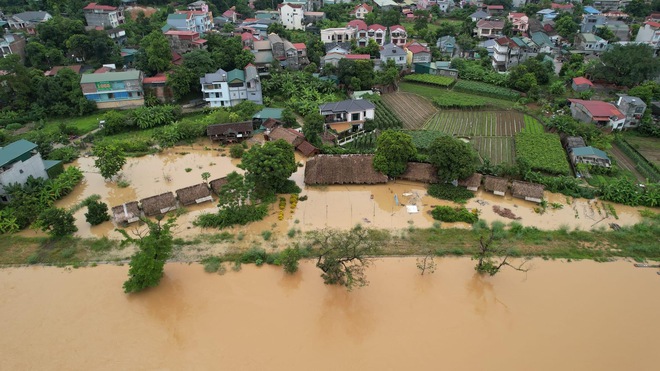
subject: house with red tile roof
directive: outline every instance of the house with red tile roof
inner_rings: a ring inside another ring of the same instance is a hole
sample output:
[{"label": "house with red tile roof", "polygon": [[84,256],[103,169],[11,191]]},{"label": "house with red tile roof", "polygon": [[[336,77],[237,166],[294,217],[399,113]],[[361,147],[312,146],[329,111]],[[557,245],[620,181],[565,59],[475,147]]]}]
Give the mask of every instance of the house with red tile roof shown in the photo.
[{"label": "house with red tile roof", "polygon": [[206,49],[206,40],[200,38],[200,34],[198,32],[169,30],[163,33],[167,39],[171,49],[173,51],[180,54],[184,54],[193,50]]},{"label": "house with red tile roof", "polygon": [[508,16],[508,20],[512,23],[512,27],[514,31],[522,33],[526,33],[528,29],[529,25],[529,17],[524,13],[511,12]]},{"label": "house with red tile roof", "polygon": [[621,130],[624,126],[625,120],[625,116],[617,107],[610,103],[602,101],[574,99],[569,99],[571,112],[572,117],[584,123],[591,123],[614,130]]},{"label": "house with red tile roof", "polygon": [[373,11],[373,7],[365,3],[357,5],[356,5],[354,9],[350,12],[350,15],[358,19],[365,19],[367,14],[368,14]]},{"label": "house with red tile roof", "polygon": [[586,91],[593,88],[593,83],[589,80],[584,77],[577,77],[572,79],[572,89],[577,92],[581,92]]},{"label": "house with red tile roof", "polygon": [[395,45],[398,46],[402,46],[406,44],[407,40],[407,32],[406,30],[403,26],[399,25],[394,25],[389,27],[390,37],[390,42]]},{"label": "house with red tile roof", "polygon": [[568,12],[572,12],[574,7],[575,6],[571,3],[560,4],[556,3],[552,3],[551,5],[551,9],[560,11],[559,10]]},{"label": "house with red tile roof", "polygon": [[117,27],[125,22],[123,11],[124,10],[113,6],[102,5],[92,2],[83,8],[83,12],[88,26],[93,27],[99,26],[103,27],[107,26],[113,28]]},{"label": "house with red tile roof", "polygon": [[427,63],[431,62],[432,57],[431,52],[428,47],[424,44],[420,43],[416,41],[412,41],[404,44],[404,49],[407,54],[407,61],[408,65],[412,65],[420,63]]}]

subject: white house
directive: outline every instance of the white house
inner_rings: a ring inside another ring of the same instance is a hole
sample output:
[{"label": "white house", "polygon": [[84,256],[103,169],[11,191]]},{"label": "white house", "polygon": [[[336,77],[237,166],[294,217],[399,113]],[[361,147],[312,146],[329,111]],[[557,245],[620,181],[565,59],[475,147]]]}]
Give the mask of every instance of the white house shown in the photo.
[{"label": "white house", "polygon": [[329,28],[321,30],[321,41],[326,44],[336,42],[349,42],[354,39],[356,30],[351,28]]},{"label": "white house", "polygon": [[365,120],[373,120],[375,117],[375,104],[368,100],[361,99],[357,100],[346,100],[339,102],[325,103],[319,107],[320,114],[325,117],[326,127],[329,129],[333,129],[338,132],[355,131],[362,130]]},{"label": "white house", "polygon": [[12,184],[25,184],[29,177],[37,178],[48,179],[48,170],[60,164],[60,161],[44,161],[37,149],[37,145],[24,139],[21,139],[6,146],[0,149],[0,202],[8,202],[9,200],[3,187]]},{"label": "white house", "polygon": [[394,45],[401,46],[405,45],[407,41],[407,34],[406,30],[403,26],[399,25],[394,25],[389,27],[390,36],[390,40]]},{"label": "white house", "polygon": [[249,64],[244,71],[236,69],[228,72],[220,69],[214,73],[207,74],[199,80],[202,88],[203,99],[208,103],[210,107],[229,107],[234,106],[245,100],[253,101],[258,104],[263,104],[260,79],[255,65]]},{"label": "white house", "polygon": [[589,33],[580,33],[577,37],[578,48],[585,51],[594,52],[603,52],[607,49],[608,41],[603,39],[596,35]]},{"label": "white house", "polygon": [[356,5],[354,9],[350,12],[350,16],[351,15],[358,19],[365,19],[367,14],[368,14],[373,11],[373,7],[365,3],[357,5]]},{"label": "white house", "polygon": [[640,28],[636,37],[635,42],[640,43],[645,43],[650,45],[656,49],[660,46],[660,23],[651,21],[645,22],[643,27]]},{"label": "white house", "polygon": [[303,21],[304,15],[304,9],[302,5],[298,4],[291,4],[286,2],[278,5],[278,8],[282,25],[287,29],[298,30],[304,30],[305,28]]}]

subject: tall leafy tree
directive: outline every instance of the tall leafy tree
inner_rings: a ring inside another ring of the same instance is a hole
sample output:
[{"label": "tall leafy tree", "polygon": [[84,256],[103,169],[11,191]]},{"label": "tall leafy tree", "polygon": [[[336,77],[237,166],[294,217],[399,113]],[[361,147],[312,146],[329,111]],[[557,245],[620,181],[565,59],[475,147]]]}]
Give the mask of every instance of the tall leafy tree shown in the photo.
[{"label": "tall leafy tree", "polygon": [[294,154],[294,148],[290,144],[283,140],[278,140],[271,142],[266,142],[263,146],[255,145],[243,155],[241,166],[247,172],[246,177],[254,182],[257,189],[266,193],[276,193],[284,191],[288,182],[288,178],[296,171],[297,167]]},{"label": "tall leafy tree", "polygon": [[98,145],[94,148],[93,153],[97,158],[94,162],[95,165],[99,170],[101,174],[105,179],[109,179],[119,173],[126,162],[126,157],[124,151],[119,147],[113,144],[106,144],[104,145]]},{"label": "tall leafy tree", "polygon": [[373,162],[373,165],[375,169],[391,177],[396,177],[404,173],[406,169],[408,161],[413,158],[417,152],[410,135],[400,131],[386,130],[378,138],[377,143],[377,147]]},{"label": "tall leafy tree", "polygon": [[146,219],[142,221],[147,224],[148,230],[147,234],[139,234],[137,239],[132,237],[124,230],[118,230],[125,238],[122,244],[133,243],[138,246],[138,251],[133,255],[129,264],[129,279],[123,284],[124,292],[129,293],[138,292],[150,287],[154,287],[158,285],[164,273],[164,265],[171,255],[173,244],[173,238],[171,229],[175,226],[175,218],[170,218],[163,224],[160,219],[156,222]]},{"label": "tall leafy tree", "polygon": [[320,146],[322,141],[321,136],[324,131],[325,120],[324,117],[317,112],[312,112],[304,117],[304,124],[302,130],[305,137],[309,142],[317,146]]},{"label": "tall leafy tree", "polygon": [[476,169],[476,165],[477,156],[474,150],[470,145],[459,140],[448,136],[442,136],[433,141],[429,149],[429,160],[438,170],[438,178],[442,181],[451,181],[465,178],[472,174]]},{"label": "tall leafy tree", "polygon": [[593,73],[596,77],[618,85],[632,87],[641,83],[646,80],[651,80],[655,78],[660,71],[660,60],[654,57],[654,51],[649,45],[643,44],[629,44],[625,45],[615,45],[606,52],[601,55],[600,63],[595,64]]},{"label": "tall leafy tree", "polygon": [[43,231],[48,232],[53,237],[59,238],[71,235],[79,230],[75,225],[75,219],[72,213],[64,209],[54,207],[45,210],[39,214],[39,216],[36,222],[37,226]]},{"label": "tall leafy tree", "polygon": [[153,75],[157,73],[166,71],[170,67],[171,61],[171,50],[168,41],[160,30],[155,30],[141,40],[140,45],[140,49],[136,58],[136,66],[148,75]]}]

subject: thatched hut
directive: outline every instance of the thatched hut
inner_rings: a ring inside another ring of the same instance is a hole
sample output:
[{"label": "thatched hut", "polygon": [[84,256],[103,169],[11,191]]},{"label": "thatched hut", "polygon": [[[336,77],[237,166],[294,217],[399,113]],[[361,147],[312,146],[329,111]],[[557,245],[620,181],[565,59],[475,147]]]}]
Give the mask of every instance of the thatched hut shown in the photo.
[{"label": "thatched hut", "polygon": [[270,133],[266,135],[266,139],[270,141],[274,141],[282,139],[293,146],[294,148],[301,144],[305,139],[303,134],[293,129],[289,128],[279,127],[275,127]]},{"label": "thatched hut", "polygon": [[242,122],[229,123],[217,124],[212,124],[207,127],[207,134],[212,141],[221,141],[224,143],[234,143],[252,137],[253,133],[253,125],[252,121],[246,121]]},{"label": "thatched hut", "polygon": [[140,200],[140,204],[143,211],[146,216],[154,216],[164,214],[177,208],[177,202],[175,197],[172,192],[167,192],[162,194],[153,196]]},{"label": "thatched hut", "polygon": [[112,207],[112,212],[113,220],[118,224],[127,224],[135,222],[139,220],[140,216],[140,212],[137,201],[132,201],[124,204]]},{"label": "thatched hut", "polygon": [[458,181],[458,185],[467,188],[468,190],[476,192],[481,184],[482,178],[482,174],[477,173],[473,173],[473,174],[466,178],[462,179]]},{"label": "thatched hut", "polygon": [[320,151],[320,150],[309,142],[305,140],[296,147],[296,151],[297,150],[307,157],[311,157],[321,152]]},{"label": "thatched hut", "polygon": [[513,197],[520,198],[529,201],[540,203],[544,196],[544,186],[540,184],[518,181],[513,181],[512,186],[512,193]]},{"label": "thatched hut", "polygon": [[507,190],[508,186],[508,179],[498,177],[490,176],[485,176],[484,182],[484,186],[485,190],[492,192],[496,195],[504,196]]},{"label": "thatched hut", "polygon": [[305,169],[305,184],[312,185],[353,184],[382,184],[388,182],[388,177],[373,169],[373,155],[318,155],[308,160]]},{"label": "thatched hut", "polygon": [[197,204],[213,200],[211,193],[208,187],[204,182],[199,184],[195,185],[176,190],[176,194],[178,199],[181,204],[185,206],[193,204]]},{"label": "thatched hut", "polygon": [[405,172],[399,176],[400,179],[419,182],[428,183],[438,183],[438,170],[432,164],[426,163],[408,162]]},{"label": "thatched hut", "polygon": [[209,183],[211,189],[214,193],[219,194],[220,191],[224,185],[228,182],[226,177],[222,177],[211,181]]}]

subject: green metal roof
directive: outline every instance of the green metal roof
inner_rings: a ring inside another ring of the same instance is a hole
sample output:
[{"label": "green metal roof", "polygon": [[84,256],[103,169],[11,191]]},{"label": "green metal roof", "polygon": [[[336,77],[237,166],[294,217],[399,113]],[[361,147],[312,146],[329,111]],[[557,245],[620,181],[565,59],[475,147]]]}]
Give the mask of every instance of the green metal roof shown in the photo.
[{"label": "green metal roof", "polygon": [[46,170],[48,170],[60,164],[63,161],[57,160],[43,160],[43,163]]},{"label": "green metal roof", "polygon": [[228,72],[227,75],[227,82],[231,83],[231,82],[236,80],[245,81],[245,75],[244,71],[236,69],[233,70]]},{"label": "green metal roof", "polygon": [[168,15],[168,19],[182,19],[184,20],[188,18],[188,14],[184,13],[176,13],[174,14],[170,14]]},{"label": "green metal roof", "polygon": [[37,145],[33,143],[23,139],[21,139],[6,146],[0,149],[0,167],[4,166],[12,162],[17,158],[37,148]]},{"label": "green metal roof", "polygon": [[609,159],[606,153],[603,151],[593,147],[589,146],[590,147],[581,147],[573,148],[572,151],[575,156],[596,156],[605,159]]},{"label": "green metal roof", "polygon": [[271,118],[275,119],[279,119],[282,117],[282,113],[284,109],[280,108],[264,108],[253,116],[253,119],[267,119]]},{"label": "green metal roof", "polygon": [[141,72],[137,70],[131,70],[133,71],[117,72],[95,73],[82,75],[81,83],[91,83],[111,81],[120,81],[135,80],[139,79]]}]

